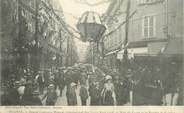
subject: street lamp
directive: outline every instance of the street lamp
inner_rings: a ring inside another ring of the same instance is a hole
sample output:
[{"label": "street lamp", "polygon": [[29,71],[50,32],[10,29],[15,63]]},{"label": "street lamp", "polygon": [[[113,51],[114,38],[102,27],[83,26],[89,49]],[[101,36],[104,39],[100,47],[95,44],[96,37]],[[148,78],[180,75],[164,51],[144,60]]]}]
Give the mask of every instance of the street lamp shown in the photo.
[{"label": "street lamp", "polygon": [[100,17],[98,13],[90,11],[88,11],[84,13],[80,19],[77,25],[77,28],[80,32],[81,38],[83,41],[87,41],[98,42],[104,33],[106,29],[105,25],[102,22]]},{"label": "street lamp", "polygon": [[[98,13],[90,11],[88,11],[84,13],[80,19],[77,25],[77,28],[80,32],[81,37],[82,41],[86,42],[87,41],[94,43],[96,43],[97,44],[97,48],[98,50],[98,45],[100,39],[104,33],[106,29],[105,25],[102,22],[100,17]],[[92,63],[94,67],[95,64],[94,57],[95,55],[94,53],[95,49],[94,51],[94,47],[92,44]]]}]

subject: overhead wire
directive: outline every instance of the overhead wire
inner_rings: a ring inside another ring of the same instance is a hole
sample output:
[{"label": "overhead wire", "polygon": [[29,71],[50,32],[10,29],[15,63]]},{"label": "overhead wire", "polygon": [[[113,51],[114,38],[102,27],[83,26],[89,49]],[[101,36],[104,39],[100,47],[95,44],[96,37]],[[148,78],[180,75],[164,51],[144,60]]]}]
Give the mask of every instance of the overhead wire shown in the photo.
[{"label": "overhead wire", "polygon": [[[51,10],[54,14],[56,16],[56,18],[58,18],[60,20],[60,22],[63,27],[69,34],[72,35],[73,37],[78,39],[81,40],[81,38],[77,36],[74,35],[73,32],[71,32],[68,28],[71,28],[72,30],[75,31],[76,33],[81,34],[76,30],[65,22],[63,21],[63,19],[61,18],[55,13],[55,11],[52,6],[49,7],[49,6],[47,6],[47,4],[44,3],[44,2],[42,2],[46,8],[47,7],[48,9]],[[67,28],[67,27],[69,27]]]},{"label": "overhead wire", "polygon": [[[117,30],[123,25],[126,24],[127,20],[124,21],[116,27],[116,28],[104,35],[103,35],[102,39],[103,38],[111,34]],[[133,18],[133,16],[136,12],[135,10],[128,18],[129,20],[132,16]]]}]

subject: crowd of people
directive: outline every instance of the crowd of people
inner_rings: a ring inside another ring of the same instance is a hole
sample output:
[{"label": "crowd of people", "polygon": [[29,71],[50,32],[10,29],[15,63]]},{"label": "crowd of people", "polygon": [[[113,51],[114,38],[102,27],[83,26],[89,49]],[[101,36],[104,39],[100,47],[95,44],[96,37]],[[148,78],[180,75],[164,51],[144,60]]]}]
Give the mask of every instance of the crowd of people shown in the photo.
[{"label": "crowd of people", "polygon": [[[66,96],[68,105],[77,105],[77,98],[76,89],[79,88],[79,94],[82,105],[87,105],[87,100],[90,99],[90,105],[122,105],[128,102],[129,100],[129,91],[128,91],[130,87],[119,81],[119,76],[115,77],[102,73],[94,72],[90,70],[89,70],[84,66],[72,66],[74,67],[61,68],[56,70],[52,70],[38,71],[38,73],[34,76],[27,72],[17,80],[13,76],[9,82],[7,82],[7,87],[4,89],[2,97],[2,105],[55,105],[56,102],[59,96]],[[63,91],[66,86],[66,94],[63,95]],[[124,81],[128,82],[124,79],[120,81]]]},{"label": "crowd of people", "polygon": [[[79,88],[79,95],[81,102],[83,106],[87,105],[95,106],[102,105],[106,106],[121,105],[128,105],[126,104],[135,105],[167,105],[170,101],[164,103],[164,97],[167,97],[167,93],[165,93],[169,87],[164,87],[164,82],[159,78],[153,75],[158,75],[160,72],[159,68],[152,69],[152,71],[148,68],[144,67],[140,67],[136,70],[128,69],[126,73],[122,76],[123,75],[115,71],[111,72],[113,73],[106,74],[93,69],[89,70],[88,68],[83,65],[77,65],[79,66],[66,67],[68,68],[63,67],[55,70],[50,70],[38,71],[35,76],[27,72],[17,80],[13,76],[10,81],[7,82],[7,87],[5,88],[1,97],[2,105],[55,105],[59,97],[66,96],[68,105],[73,106],[77,105],[77,96],[76,89]],[[176,90],[174,94],[177,93],[177,86],[172,88]],[[173,98],[178,98],[178,96],[174,95],[173,94]],[[88,100],[90,100],[88,105],[87,103]],[[65,93],[62,92],[66,89]],[[165,101],[169,101],[166,98]]]}]

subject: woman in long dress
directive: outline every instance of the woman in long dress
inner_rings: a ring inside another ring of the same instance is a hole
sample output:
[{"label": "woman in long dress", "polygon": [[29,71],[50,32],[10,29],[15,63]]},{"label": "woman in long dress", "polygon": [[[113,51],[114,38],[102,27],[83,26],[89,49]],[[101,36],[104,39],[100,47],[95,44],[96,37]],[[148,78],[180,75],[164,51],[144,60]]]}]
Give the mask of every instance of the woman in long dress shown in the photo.
[{"label": "woman in long dress", "polygon": [[104,89],[102,91],[102,96],[103,100],[102,104],[105,105],[109,106],[108,105],[110,106],[115,105],[116,102],[114,90],[114,86],[112,82],[112,77],[108,75],[107,77],[106,75],[106,83],[104,85]]}]

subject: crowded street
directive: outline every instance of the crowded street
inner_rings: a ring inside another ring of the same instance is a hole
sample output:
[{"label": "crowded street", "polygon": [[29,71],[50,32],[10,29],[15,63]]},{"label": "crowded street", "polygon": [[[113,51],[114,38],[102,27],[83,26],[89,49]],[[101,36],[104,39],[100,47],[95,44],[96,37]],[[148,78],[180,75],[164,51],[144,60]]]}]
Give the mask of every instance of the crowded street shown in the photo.
[{"label": "crowded street", "polygon": [[0,105],[5,106],[152,106],[175,106],[184,105],[184,96],[183,41],[184,37],[183,32],[183,10],[182,8],[183,0],[0,0],[0,71]]}]

